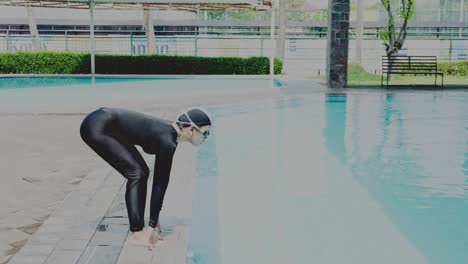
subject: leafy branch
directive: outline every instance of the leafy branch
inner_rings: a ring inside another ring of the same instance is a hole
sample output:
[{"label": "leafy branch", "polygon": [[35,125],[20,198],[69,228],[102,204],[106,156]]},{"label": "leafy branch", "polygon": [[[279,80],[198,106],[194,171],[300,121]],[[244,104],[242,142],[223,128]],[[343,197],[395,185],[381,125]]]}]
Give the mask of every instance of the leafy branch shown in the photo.
[{"label": "leafy branch", "polygon": [[400,0],[400,8],[396,11],[397,17],[404,21],[397,34],[397,29],[395,23],[395,17],[393,13],[391,4],[392,0],[381,0],[381,3],[387,12],[388,18],[387,27],[384,31],[380,32],[378,37],[382,40],[385,47],[386,52],[387,56],[391,56],[399,51],[403,46],[407,36],[407,31],[408,21],[413,18],[415,13],[415,9],[414,0]]}]

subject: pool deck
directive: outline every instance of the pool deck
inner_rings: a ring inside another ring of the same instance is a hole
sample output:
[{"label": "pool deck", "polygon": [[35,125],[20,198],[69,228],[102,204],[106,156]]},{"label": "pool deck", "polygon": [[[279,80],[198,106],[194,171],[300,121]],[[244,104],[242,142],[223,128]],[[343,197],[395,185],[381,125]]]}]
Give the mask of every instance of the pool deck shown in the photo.
[{"label": "pool deck", "polygon": [[[159,242],[153,252],[144,247],[129,245],[126,240],[130,232],[124,198],[126,180],[117,172],[109,166],[92,172],[82,181],[78,188],[69,194],[52,216],[50,216],[32,236],[20,251],[8,262],[14,264],[39,263],[56,264],[73,263],[83,264],[130,263],[185,263],[185,259],[188,242],[188,224],[190,220],[191,210],[192,177],[195,172],[195,147],[181,145],[174,158],[174,166],[160,219],[164,240]],[[151,188],[152,176],[147,187]],[[148,194],[148,205],[150,196]]]}]

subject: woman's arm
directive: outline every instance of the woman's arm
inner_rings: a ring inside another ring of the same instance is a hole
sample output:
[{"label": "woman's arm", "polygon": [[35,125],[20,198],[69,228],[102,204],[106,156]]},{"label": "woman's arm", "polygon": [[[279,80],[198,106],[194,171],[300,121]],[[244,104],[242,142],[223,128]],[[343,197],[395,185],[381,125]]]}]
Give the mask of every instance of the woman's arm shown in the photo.
[{"label": "woman's arm", "polygon": [[174,146],[169,146],[161,144],[156,155],[154,171],[154,175],[152,189],[150,209],[150,219],[149,226],[155,228],[158,222],[159,214],[162,207],[165,194],[169,181],[172,164],[172,162],[176,147]]}]

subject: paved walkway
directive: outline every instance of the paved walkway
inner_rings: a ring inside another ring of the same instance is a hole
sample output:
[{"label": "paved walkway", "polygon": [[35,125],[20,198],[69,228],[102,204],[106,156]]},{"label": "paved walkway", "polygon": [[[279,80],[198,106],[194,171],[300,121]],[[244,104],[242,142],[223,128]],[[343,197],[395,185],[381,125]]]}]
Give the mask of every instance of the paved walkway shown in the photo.
[{"label": "paved walkway", "polygon": [[[195,148],[186,144],[180,144],[175,156],[171,177],[160,219],[163,233],[165,240],[158,242],[156,249],[151,252],[145,248],[129,245],[126,241],[129,234],[129,227],[124,198],[126,180],[115,170],[108,166],[90,173],[81,183],[77,189],[68,195],[59,209],[43,223],[22,248],[10,261],[11,264],[24,264],[29,263],[40,264],[64,264],[71,263],[86,264],[162,263],[166,264],[179,263],[185,263],[186,251],[189,242],[188,238],[191,212],[192,177],[195,173]],[[150,195],[153,171],[148,184]],[[149,216],[149,198],[145,215]]]}]

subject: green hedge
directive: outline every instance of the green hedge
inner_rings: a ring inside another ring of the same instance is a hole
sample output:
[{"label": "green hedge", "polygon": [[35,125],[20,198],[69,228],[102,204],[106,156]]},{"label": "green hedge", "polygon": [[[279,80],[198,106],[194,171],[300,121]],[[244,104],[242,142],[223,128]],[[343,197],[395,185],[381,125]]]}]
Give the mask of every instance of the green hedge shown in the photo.
[{"label": "green hedge", "polygon": [[438,63],[439,70],[443,72],[447,75],[456,76],[468,76],[468,61],[462,61],[460,62],[450,62]]},{"label": "green hedge", "polygon": [[68,53],[46,52],[20,52],[12,53],[6,52],[8,53],[0,53],[0,73],[5,74],[13,73],[22,74],[62,74],[85,73],[90,67],[85,67],[90,61],[89,55],[81,53]]},{"label": "green hedge", "polygon": [[[226,57],[209,57],[175,56],[145,55],[141,56],[119,55],[105,55],[97,54],[95,57],[96,73],[101,74],[269,74],[269,59],[266,57],[252,57],[248,58]],[[88,74],[91,72],[90,67],[90,53],[54,52],[16,52],[14,53],[0,53],[0,73],[5,74],[13,73],[22,74]],[[275,74],[281,74],[282,70],[282,61],[276,58],[274,68]]]}]

